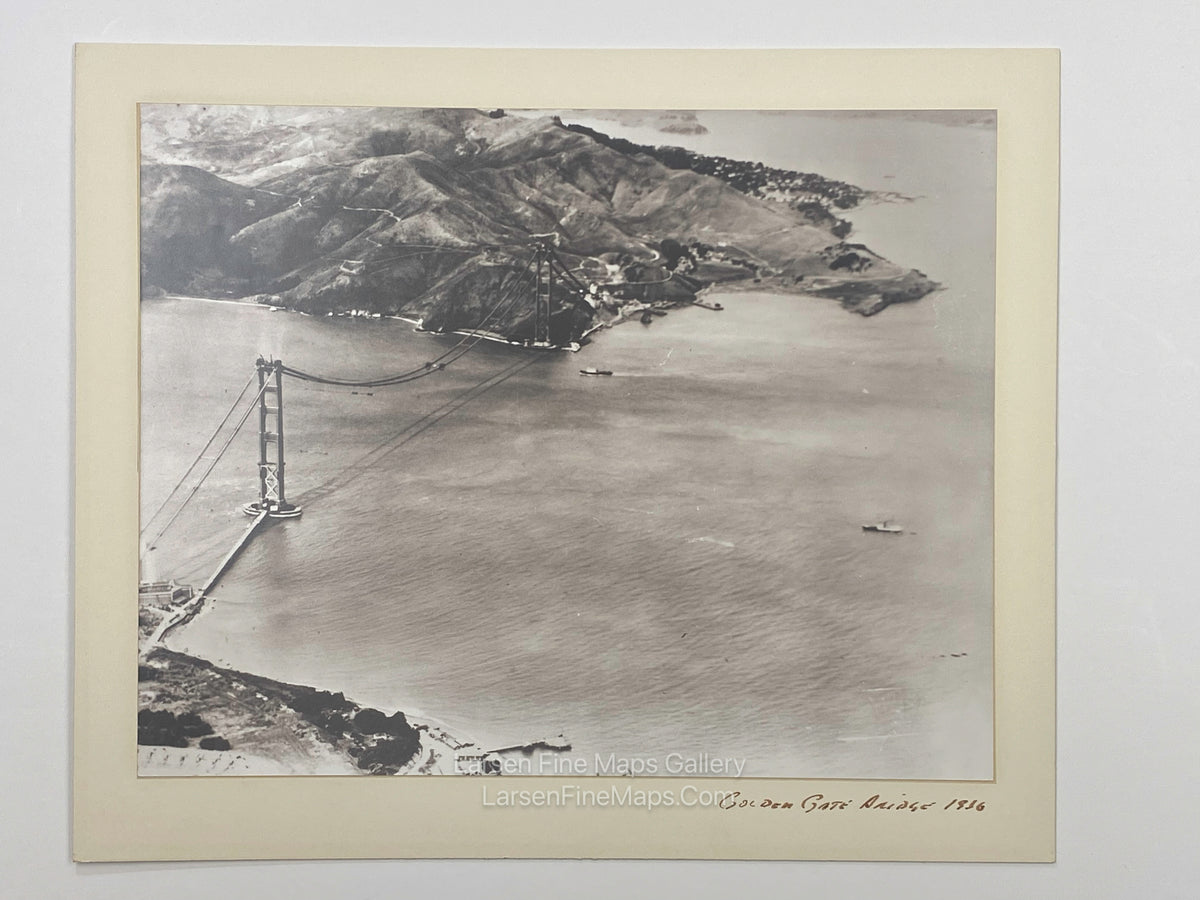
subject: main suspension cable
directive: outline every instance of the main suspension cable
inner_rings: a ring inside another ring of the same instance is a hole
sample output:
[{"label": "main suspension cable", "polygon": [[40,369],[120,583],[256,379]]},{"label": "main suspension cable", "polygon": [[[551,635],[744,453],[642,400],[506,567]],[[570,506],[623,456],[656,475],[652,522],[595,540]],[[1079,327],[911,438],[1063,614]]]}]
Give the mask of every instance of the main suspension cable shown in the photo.
[{"label": "main suspension cable", "polygon": [[264,394],[271,387],[271,383],[268,379],[247,406],[245,411],[232,432],[200,478],[192,487],[179,507],[159,530],[151,541],[146,542],[144,550],[139,558],[144,557],[146,553],[153,549],[157,542],[178,517],[200,488],[208,476],[232,443]]},{"label": "main suspension cable", "polygon": [[238,407],[255,378],[257,373],[253,373],[241,390],[238,396],[208,440],[203,446],[196,457],[157,509],[147,520],[140,532],[139,537],[144,536],[156,519],[160,515],[179,489],[195,469]]},{"label": "main suspension cable", "polygon": [[[532,255],[522,268],[522,273],[510,281],[497,302],[477,325],[435,359],[411,370],[382,378],[355,380],[316,375],[281,364],[280,371],[299,380],[339,387],[375,387],[401,384],[424,377],[456,361],[469,352],[481,341],[484,330],[495,317],[507,311],[519,297],[518,291],[532,278]],[[150,540],[144,542],[140,560],[152,549],[188,505],[235,439],[270,385],[270,381],[265,381],[219,450],[172,514]],[[139,536],[143,538],[196,469],[238,408],[257,375],[257,370],[241,389],[237,398],[191,464],[142,528]],[[414,435],[428,427],[438,416],[439,409],[423,416],[408,427],[416,427]],[[551,260],[578,288],[583,286],[569,272],[556,253],[551,250]],[[477,390],[483,388],[499,376],[493,375],[465,391],[459,399],[464,402]],[[503,381],[513,371],[511,367],[500,374]]]},{"label": "main suspension cable", "polygon": [[340,387],[361,388],[397,385],[424,377],[448,365],[467,353],[479,342],[480,334],[488,323],[498,314],[508,309],[517,299],[517,289],[529,279],[530,271],[527,263],[521,276],[511,281],[502,294],[500,299],[480,322],[458,342],[433,360],[408,371],[380,378],[359,380],[317,375],[285,365],[281,367],[283,373],[303,381]]}]

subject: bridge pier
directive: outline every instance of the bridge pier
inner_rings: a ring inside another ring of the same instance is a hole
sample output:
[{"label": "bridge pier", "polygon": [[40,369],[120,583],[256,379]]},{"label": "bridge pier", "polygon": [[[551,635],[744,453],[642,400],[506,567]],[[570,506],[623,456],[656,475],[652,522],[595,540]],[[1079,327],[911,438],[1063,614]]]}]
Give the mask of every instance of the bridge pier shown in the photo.
[{"label": "bridge pier", "polygon": [[282,361],[278,360],[269,361],[259,357],[256,361],[259,390],[259,457],[258,466],[260,491],[258,500],[246,504],[243,508],[245,515],[256,516],[264,514],[270,518],[295,518],[301,515],[301,507],[287,503],[285,491],[284,426]]}]

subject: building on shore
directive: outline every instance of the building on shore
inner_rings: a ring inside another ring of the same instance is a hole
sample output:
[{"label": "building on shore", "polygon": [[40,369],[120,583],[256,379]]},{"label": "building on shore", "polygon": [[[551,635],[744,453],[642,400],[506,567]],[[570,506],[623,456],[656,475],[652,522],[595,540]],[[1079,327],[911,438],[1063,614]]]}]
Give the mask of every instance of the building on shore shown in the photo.
[{"label": "building on shore", "polygon": [[194,597],[194,589],[188,585],[179,585],[172,579],[171,581],[144,582],[139,584],[139,602],[160,608],[167,609],[189,601]]}]

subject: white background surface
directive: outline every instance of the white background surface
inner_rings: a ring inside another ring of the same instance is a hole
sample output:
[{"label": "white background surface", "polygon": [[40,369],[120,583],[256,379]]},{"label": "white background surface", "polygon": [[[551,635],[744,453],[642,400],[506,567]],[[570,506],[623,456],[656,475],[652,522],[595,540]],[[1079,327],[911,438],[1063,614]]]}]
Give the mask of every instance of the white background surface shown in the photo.
[{"label": "white background surface", "polygon": [[[748,1],[708,8],[622,1],[584,10],[524,0],[483,4],[348,0],[327,4],[214,0],[203,3],[0,0],[0,61],[3,278],[0,282],[0,428],[0,556],[4,571],[0,664],[4,687],[0,897],[355,897],[642,896],[743,897],[772,891],[788,896],[938,898],[1200,897],[1200,653],[1200,611],[1194,586],[1200,579],[1200,406],[1200,292],[1197,288],[1200,79],[1200,8],[1194,2],[1078,3],[860,0],[855,4]],[[1059,862],[1054,865],[980,865],[693,862],[341,862],[75,866],[69,852],[71,313],[71,52],[75,41],[468,46],[748,47],[1057,46],[1063,49],[1059,531]]]}]

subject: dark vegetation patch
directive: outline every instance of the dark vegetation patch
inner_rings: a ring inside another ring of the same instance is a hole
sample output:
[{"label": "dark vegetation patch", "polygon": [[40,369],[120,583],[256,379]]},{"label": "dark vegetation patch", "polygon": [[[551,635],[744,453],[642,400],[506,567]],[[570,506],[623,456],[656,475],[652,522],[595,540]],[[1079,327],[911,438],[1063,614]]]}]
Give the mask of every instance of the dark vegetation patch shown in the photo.
[{"label": "dark vegetation patch", "polygon": [[400,767],[410,762],[419,748],[419,734],[413,729],[410,734],[403,737],[388,738],[380,740],[362,750],[356,762],[359,768],[378,774],[392,774]]},{"label": "dark vegetation patch", "polygon": [[138,744],[177,747],[189,747],[189,739],[213,734],[213,728],[198,715],[191,712],[178,715],[166,710],[141,709],[138,714]]}]

